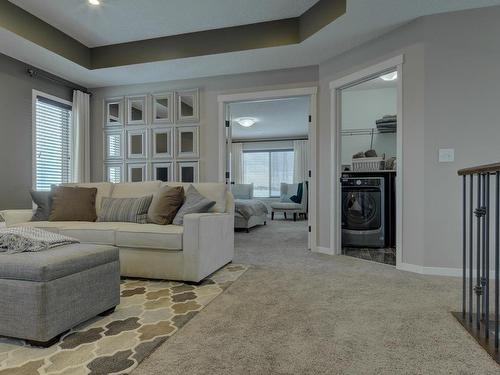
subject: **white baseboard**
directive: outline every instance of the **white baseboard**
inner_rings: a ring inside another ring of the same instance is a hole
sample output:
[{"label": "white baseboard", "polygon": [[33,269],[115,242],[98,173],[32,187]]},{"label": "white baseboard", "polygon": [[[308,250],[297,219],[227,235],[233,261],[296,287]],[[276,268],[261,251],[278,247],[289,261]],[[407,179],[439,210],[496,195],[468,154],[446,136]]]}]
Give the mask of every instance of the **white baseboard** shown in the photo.
[{"label": "white baseboard", "polygon": [[315,250],[312,251],[315,252],[330,255],[335,255],[332,252],[331,248],[327,247],[323,247],[317,246]]},{"label": "white baseboard", "polygon": [[[405,263],[400,263],[396,268],[400,270],[412,272],[421,274],[430,275],[445,276],[458,277],[462,277],[463,273],[462,268],[435,267],[428,267],[416,265]],[[490,270],[490,279],[493,279],[495,275],[494,270]],[[474,278],[476,275],[476,271],[474,268],[473,272]],[[467,268],[466,272],[467,276],[469,274],[469,270]]]}]

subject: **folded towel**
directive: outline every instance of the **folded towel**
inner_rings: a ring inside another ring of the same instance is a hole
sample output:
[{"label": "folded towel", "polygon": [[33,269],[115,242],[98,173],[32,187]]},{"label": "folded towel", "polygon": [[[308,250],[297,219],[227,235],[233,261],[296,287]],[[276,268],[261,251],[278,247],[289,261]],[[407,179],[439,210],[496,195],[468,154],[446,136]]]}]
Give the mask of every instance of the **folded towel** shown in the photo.
[{"label": "folded towel", "polygon": [[76,239],[36,228],[28,227],[14,227],[12,228],[4,228],[0,229],[0,253],[6,253],[8,254],[24,252],[35,252],[74,243],[80,243]]}]

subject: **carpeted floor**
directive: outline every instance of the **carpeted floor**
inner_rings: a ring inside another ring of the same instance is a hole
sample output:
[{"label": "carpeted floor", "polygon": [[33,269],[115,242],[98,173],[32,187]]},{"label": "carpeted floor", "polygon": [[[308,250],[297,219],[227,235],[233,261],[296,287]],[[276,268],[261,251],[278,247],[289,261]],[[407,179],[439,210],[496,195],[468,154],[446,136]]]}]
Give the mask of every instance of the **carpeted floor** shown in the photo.
[{"label": "carpeted floor", "polygon": [[393,267],[348,257],[313,254],[305,250],[306,240],[305,222],[274,221],[249,233],[236,233],[236,262],[253,266],[211,304],[197,315],[139,366],[132,375],[173,374],[354,374],[500,374],[500,368],[459,325],[449,312],[458,308],[460,299],[460,283],[458,279],[423,276],[397,270]]}]

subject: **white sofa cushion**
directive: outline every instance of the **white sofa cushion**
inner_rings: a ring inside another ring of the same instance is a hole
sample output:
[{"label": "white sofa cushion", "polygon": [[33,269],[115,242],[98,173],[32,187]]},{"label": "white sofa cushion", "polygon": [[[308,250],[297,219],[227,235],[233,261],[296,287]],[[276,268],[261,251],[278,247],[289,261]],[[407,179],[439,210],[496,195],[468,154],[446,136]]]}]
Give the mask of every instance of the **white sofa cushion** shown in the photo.
[{"label": "white sofa cushion", "polygon": [[47,230],[69,236],[77,239],[84,243],[88,243],[108,245],[131,248],[141,248],[165,250],[182,250],[184,226],[112,222],[82,222],[76,221],[62,222],[58,222],[38,221],[40,222],[30,222],[19,224],[25,226],[29,226]]},{"label": "white sofa cushion", "polygon": [[168,225],[146,224],[122,223],[117,223],[118,227],[115,233],[116,242],[115,243],[117,247],[138,248],[173,250],[182,250],[183,238],[183,226]]},{"label": "white sofa cushion", "polygon": [[145,182],[123,183],[115,184],[113,190],[111,197],[114,198],[134,198],[152,195],[158,191],[160,187],[161,181],[147,181]]},{"label": "white sofa cushion", "polygon": [[88,243],[104,245],[115,245],[115,232],[117,228],[117,223],[78,222],[67,222],[62,224],[60,228],[59,233],[79,240],[84,243]]},{"label": "white sofa cushion", "polygon": [[99,215],[101,207],[102,199],[104,197],[111,197],[113,189],[113,184],[108,182],[100,182],[98,183],[71,183],[63,184],[63,186],[75,187],[92,188],[97,188],[96,203],[96,214]]},{"label": "white sofa cushion", "polygon": [[208,211],[211,212],[222,213],[226,212],[226,196],[227,190],[225,184],[219,183],[197,183],[189,184],[191,183],[168,182],[163,182],[162,186],[166,185],[171,186],[183,186],[186,192],[189,185],[193,185],[199,193],[211,200],[215,201],[217,203]]}]

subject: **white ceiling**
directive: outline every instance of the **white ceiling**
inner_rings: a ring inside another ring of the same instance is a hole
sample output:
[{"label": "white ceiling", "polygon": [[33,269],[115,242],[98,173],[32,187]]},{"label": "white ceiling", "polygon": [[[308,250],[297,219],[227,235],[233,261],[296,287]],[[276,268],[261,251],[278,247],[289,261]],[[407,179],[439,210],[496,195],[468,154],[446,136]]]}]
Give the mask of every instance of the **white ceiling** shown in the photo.
[{"label": "white ceiling", "polygon": [[299,16],[319,0],[311,0],[199,0],[101,0],[101,6],[92,6],[85,0],[9,0],[13,3],[90,47],[112,44],[225,27],[262,22]]},{"label": "white ceiling", "polygon": [[[315,65],[383,34],[420,16],[443,12],[495,5],[500,5],[500,0],[376,0],[347,0],[347,13],[299,45],[294,45],[221,54],[95,70],[88,70],[59,56],[0,27],[0,52],[90,88],[97,87],[173,80],[203,77]],[[46,4],[57,3],[59,7],[52,7],[57,18],[64,18],[63,12],[77,12],[79,7],[61,6],[63,0],[29,0],[33,4],[37,3]],[[189,3],[192,15],[205,16],[200,10],[198,1],[194,5],[194,0],[177,0],[181,3]],[[153,28],[150,23],[139,21],[126,27]],[[256,0],[238,0],[238,3],[247,4],[247,9],[252,8]],[[225,12],[234,13],[232,4],[224,10],[221,17],[227,18]],[[271,3],[278,2],[282,4],[281,0],[262,1],[262,3]],[[86,3],[86,0],[80,0],[79,4]],[[129,3],[133,0],[119,0]],[[141,1],[141,5],[147,2]]]},{"label": "white ceiling", "polygon": [[[232,120],[232,135],[233,139],[272,139],[302,137],[308,134],[309,97],[298,97],[282,99],[234,103],[229,104],[229,112]],[[253,126],[247,128],[243,127],[233,120],[240,117],[252,117],[258,120]]]}]

